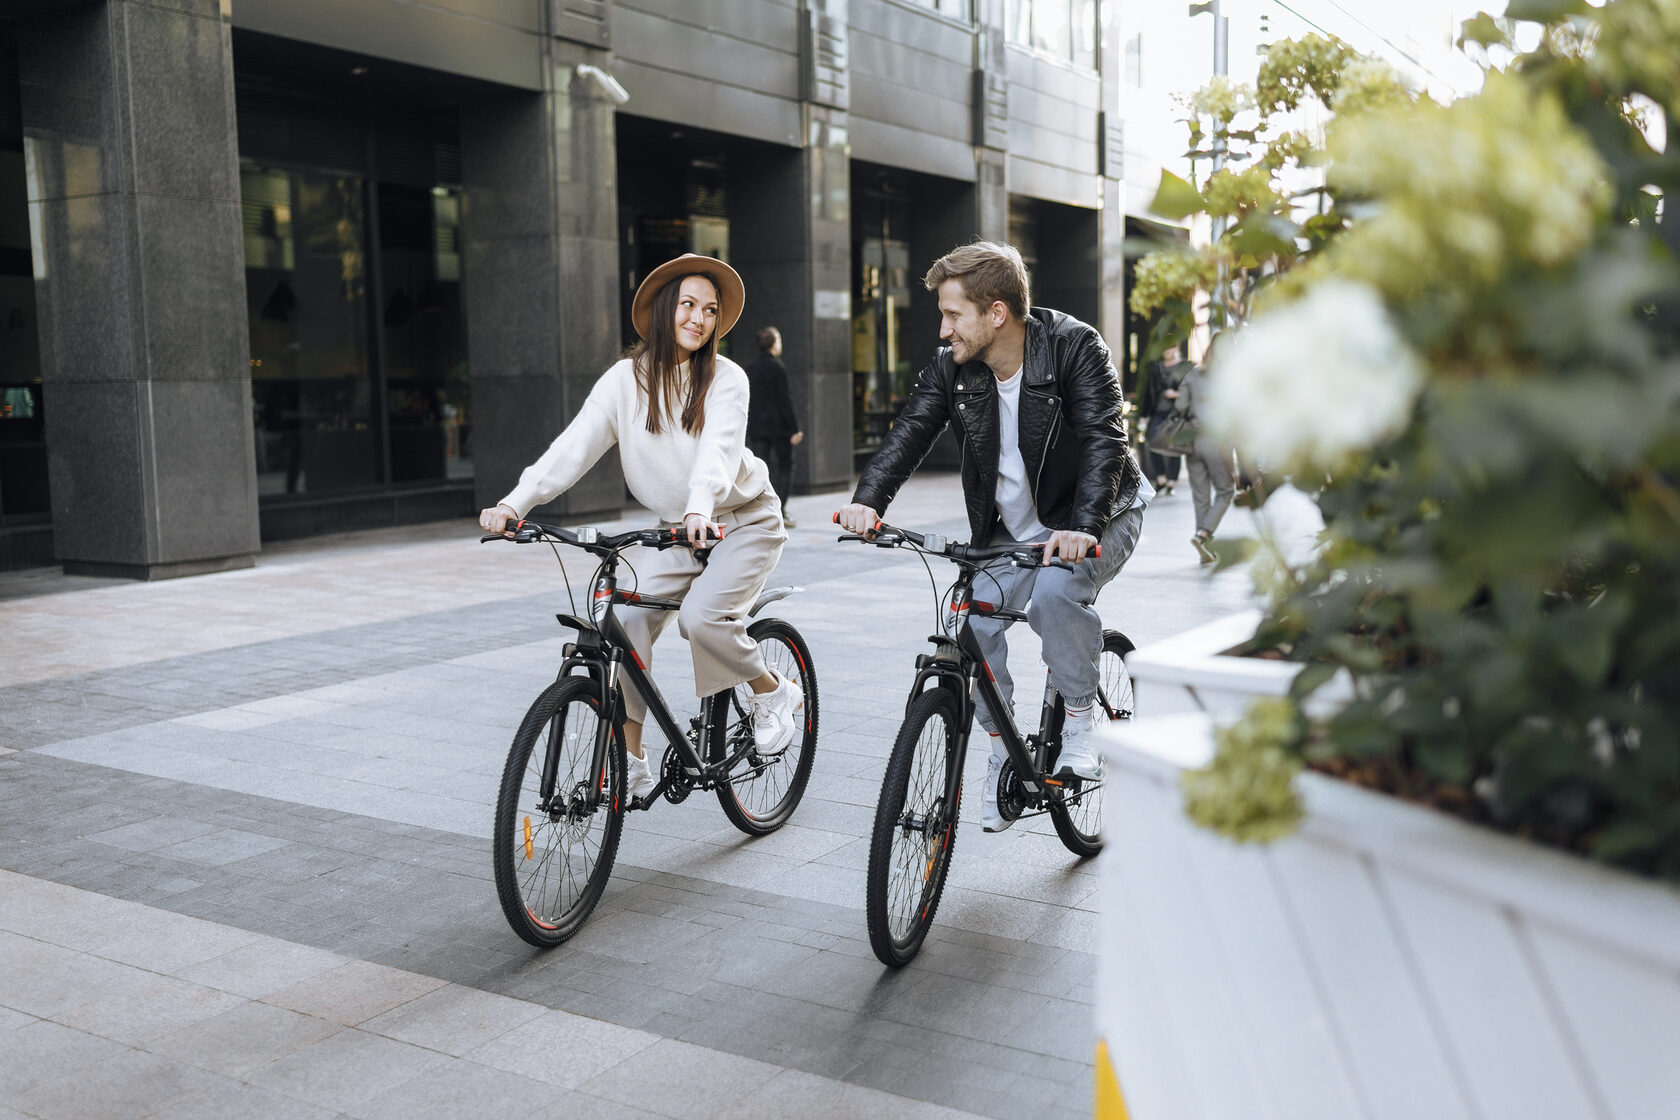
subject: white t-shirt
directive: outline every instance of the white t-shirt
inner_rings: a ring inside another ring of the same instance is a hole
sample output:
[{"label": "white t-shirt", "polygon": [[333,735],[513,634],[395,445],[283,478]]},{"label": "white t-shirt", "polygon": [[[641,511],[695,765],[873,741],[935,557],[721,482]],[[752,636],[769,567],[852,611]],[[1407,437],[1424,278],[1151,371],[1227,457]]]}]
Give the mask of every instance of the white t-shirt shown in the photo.
[{"label": "white t-shirt", "polygon": [[1019,541],[1031,540],[1047,531],[1046,527],[1039,521],[1018,439],[1019,399],[1024,378],[1020,368],[1009,379],[997,381],[999,407],[1000,447],[996,501],[1003,523],[1012,538]]}]

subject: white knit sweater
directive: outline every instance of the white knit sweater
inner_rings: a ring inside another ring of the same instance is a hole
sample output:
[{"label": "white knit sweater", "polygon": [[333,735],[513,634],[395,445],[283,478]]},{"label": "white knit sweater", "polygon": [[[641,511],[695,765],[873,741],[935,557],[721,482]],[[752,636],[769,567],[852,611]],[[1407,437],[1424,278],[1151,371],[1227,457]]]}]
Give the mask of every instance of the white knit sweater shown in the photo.
[{"label": "white knit sweater", "polygon": [[750,385],[745,371],[731,360],[718,355],[713,380],[705,399],[705,422],[698,436],[683,432],[679,416],[666,415],[661,434],[646,431],[647,408],[638,390],[631,359],[620,360],[598,380],[575,418],[536,462],[523,472],[518,484],[501,502],[522,516],[570,488],[616,441],[626,482],[636,500],[667,522],[678,522],[692,512],[710,519],[758,498],[768,486],[768,468],[744,447]]}]

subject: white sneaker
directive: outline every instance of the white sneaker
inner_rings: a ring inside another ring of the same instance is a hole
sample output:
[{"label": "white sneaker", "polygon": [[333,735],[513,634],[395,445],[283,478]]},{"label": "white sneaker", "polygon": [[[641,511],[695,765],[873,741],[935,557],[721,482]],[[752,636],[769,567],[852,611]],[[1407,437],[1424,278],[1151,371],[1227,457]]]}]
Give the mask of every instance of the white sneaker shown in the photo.
[{"label": "white sneaker", "polygon": [[990,833],[1000,832],[1010,827],[1013,821],[1003,818],[998,808],[997,797],[999,777],[1003,760],[995,754],[988,757],[986,776],[981,795],[981,812],[980,817],[983,830]]},{"label": "white sneaker", "polygon": [[638,757],[626,751],[626,756],[628,764],[626,786],[629,798],[633,799],[647,796],[657,785],[657,778],[645,757]]},{"label": "white sneaker", "polygon": [[803,720],[803,692],[788,678],[780,678],[777,687],[769,693],[753,694],[751,702],[754,735],[757,751],[761,756],[777,754],[786,749],[793,741]]},{"label": "white sneaker", "polygon": [[1074,776],[1088,780],[1099,780],[1103,773],[1101,758],[1092,739],[1092,733],[1096,728],[1096,705],[1094,703],[1082,713],[1068,712],[1062,729],[1060,750],[1057,761],[1058,771],[1070,771]]}]

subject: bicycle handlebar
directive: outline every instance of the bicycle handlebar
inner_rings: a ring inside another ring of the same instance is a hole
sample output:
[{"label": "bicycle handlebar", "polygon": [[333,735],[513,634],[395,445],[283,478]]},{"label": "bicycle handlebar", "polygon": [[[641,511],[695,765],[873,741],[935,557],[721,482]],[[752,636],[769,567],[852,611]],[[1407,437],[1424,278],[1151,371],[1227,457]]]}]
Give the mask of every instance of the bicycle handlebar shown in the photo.
[{"label": "bicycle handlebar", "polygon": [[[977,564],[1006,557],[1021,566],[1051,566],[1074,570],[1074,565],[1058,560],[1043,561],[1041,557],[1045,542],[1011,542],[1004,544],[979,546],[949,541],[941,535],[920,533],[878,521],[872,535],[850,533],[842,534],[838,540],[856,540],[886,548],[897,547],[908,542],[923,551],[946,557],[960,563]],[[1092,558],[1101,558],[1101,547],[1099,543],[1091,551]],[[833,517],[838,524],[838,512]]]},{"label": "bicycle handlebar", "polygon": [[[633,530],[616,534],[603,534],[595,527],[581,527],[576,530],[544,525],[526,519],[510,523],[511,537],[504,532],[481,535],[480,543],[509,539],[516,543],[528,543],[551,539],[603,555],[637,545],[661,549],[690,545],[686,533],[683,529],[664,528]],[[723,540],[722,529],[715,533],[708,528],[704,538],[709,541]]]}]

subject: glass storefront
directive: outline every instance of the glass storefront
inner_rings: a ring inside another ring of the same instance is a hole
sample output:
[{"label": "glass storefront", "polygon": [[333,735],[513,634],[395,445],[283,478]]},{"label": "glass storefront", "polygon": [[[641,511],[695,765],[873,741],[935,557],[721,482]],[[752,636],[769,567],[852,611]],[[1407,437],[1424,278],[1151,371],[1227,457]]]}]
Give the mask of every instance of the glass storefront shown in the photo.
[{"label": "glass storefront", "polygon": [[[633,295],[642,278],[661,264],[689,252],[731,261],[728,179],[731,157],[739,142],[705,130],[675,128],[667,123],[621,114],[617,118],[617,164],[619,191],[620,271],[625,285],[621,297],[621,334],[625,346],[638,340],[630,317]],[[727,336],[720,344],[719,353],[731,355],[738,339]]]},{"label": "glass storefront", "polygon": [[18,106],[17,44],[7,24],[0,20],[0,528],[47,523],[50,513],[44,416],[26,180]]},{"label": "glass storefront", "polygon": [[274,170],[247,163],[240,174],[244,220],[252,387],[259,495],[314,493],[371,485],[380,482],[378,431],[373,410],[375,390],[369,358],[364,198],[365,184],[361,178]]},{"label": "glass storefront", "polygon": [[458,140],[449,112],[392,113],[384,104],[334,105],[274,93],[253,66],[241,76],[241,181],[255,448],[259,497],[266,506],[298,500],[471,482],[472,419],[463,298]]},{"label": "glass storefront", "polygon": [[397,483],[439,479],[464,480],[473,477],[470,449],[470,394],[461,289],[460,221],[462,196],[458,189],[440,186],[424,189],[386,183],[380,187],[380,274],[386,296],[382,311],[392,481]]},{"label": "glass storefront", "polygon": [[[853,277],[852,308],[853,438],[854,456],[867,456],[877,449],[909,392],[913,370],[909,355],[911,292],[910,202],[907,176],[856,166],[852,188]],[[925,340],[917,352],[928,349]]]}]

